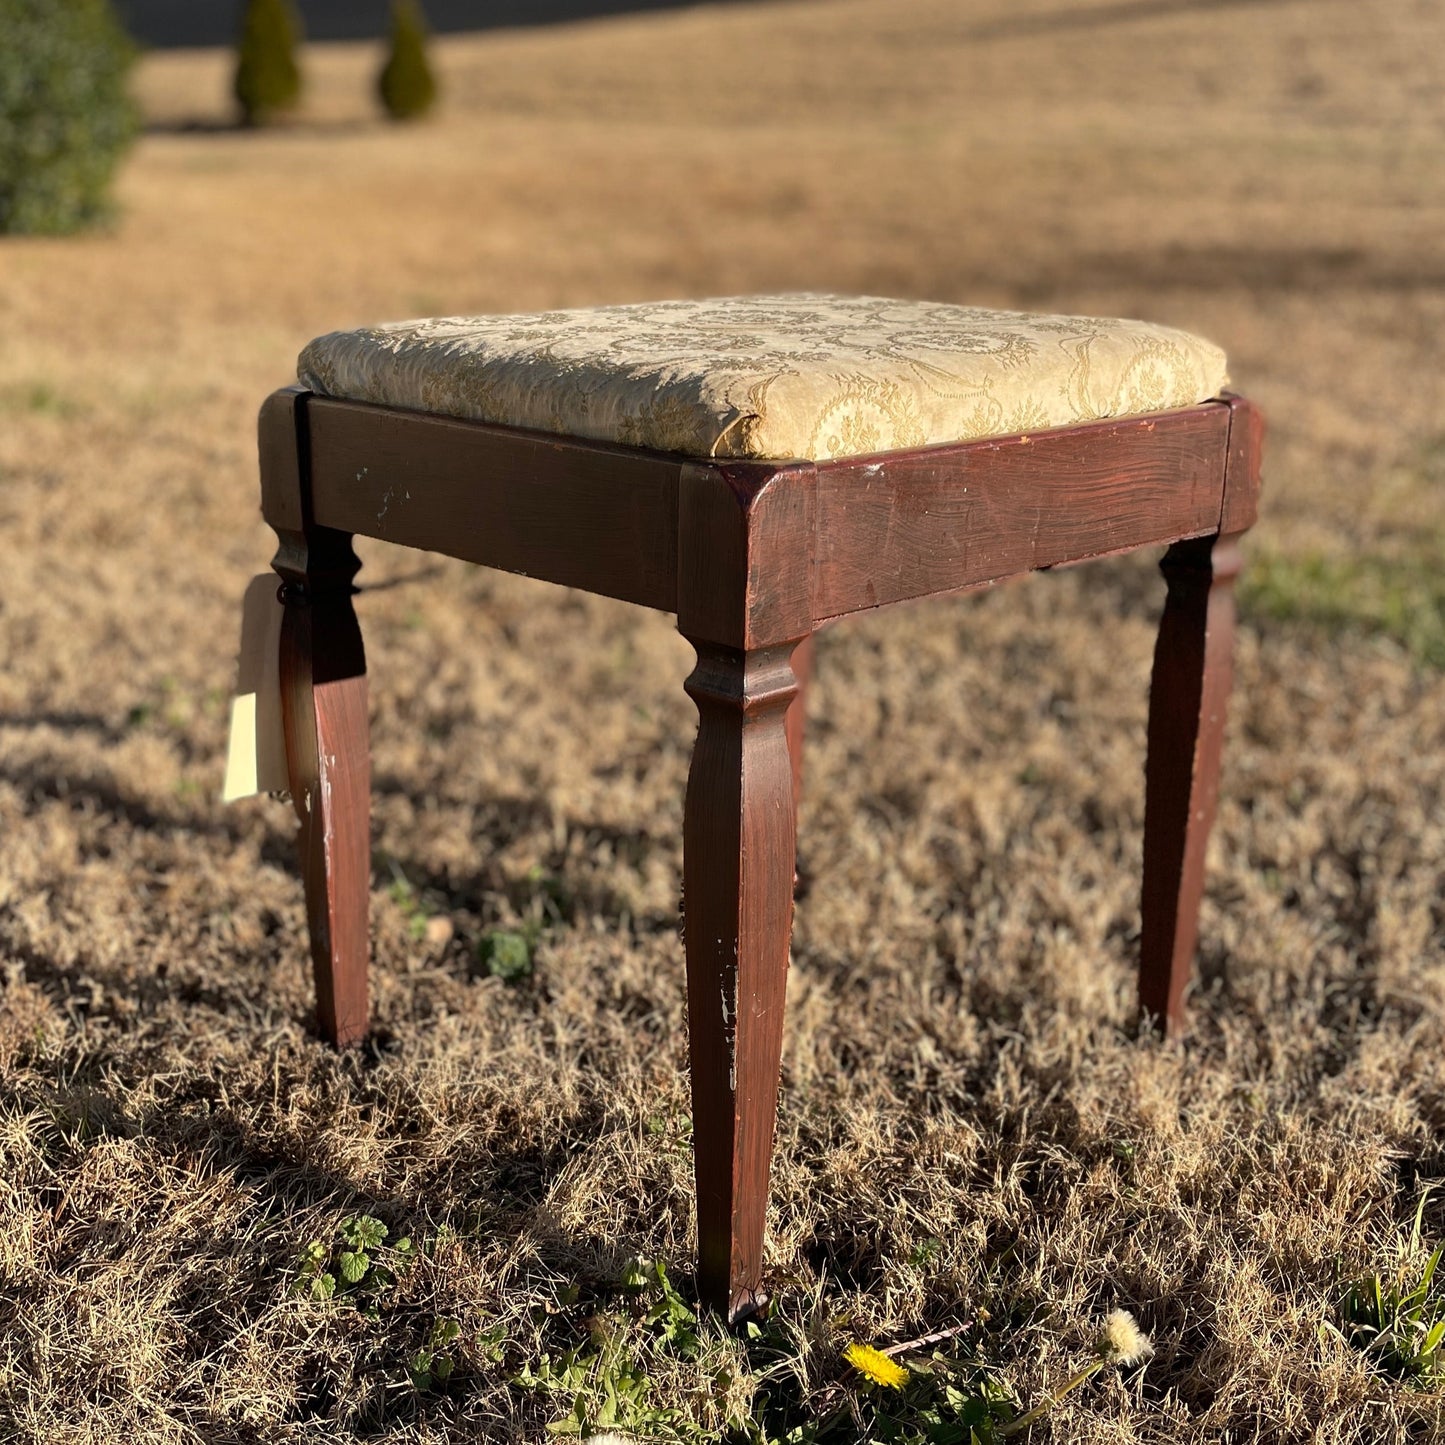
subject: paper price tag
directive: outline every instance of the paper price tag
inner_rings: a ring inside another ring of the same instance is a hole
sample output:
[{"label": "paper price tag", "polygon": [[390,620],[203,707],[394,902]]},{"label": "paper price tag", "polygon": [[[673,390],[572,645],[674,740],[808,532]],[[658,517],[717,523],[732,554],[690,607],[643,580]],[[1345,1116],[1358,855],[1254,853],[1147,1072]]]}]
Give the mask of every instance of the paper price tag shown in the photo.
[{"label": "paper price tag", "polygon": [[228,802],[260,793],[283,791],[289,789],[279,688],[280,633],[284,610],[276,595],[280,580],[271,572],[255,576],[247,586],[244,599],[236,694],[232,699],[228,758],[221,800]]}]

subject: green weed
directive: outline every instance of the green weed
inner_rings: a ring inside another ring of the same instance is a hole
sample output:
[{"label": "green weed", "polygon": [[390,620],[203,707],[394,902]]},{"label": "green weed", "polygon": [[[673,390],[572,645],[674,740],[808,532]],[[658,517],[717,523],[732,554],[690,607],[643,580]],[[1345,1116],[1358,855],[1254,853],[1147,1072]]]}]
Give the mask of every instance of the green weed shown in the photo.
[{"label": "green weed", "polygon": [[412,1241],[406,1236],[387,1247],[388,1227],[376,1217],[363,1214],[343,1219],[331,1247],[318,1240],[310,1241],[299,1251],[292,1293],[321,1303],[339,1295],[352,1295],[374,1312],[378,1294],[396,1281],[397,1274],[409,1267],[415,1257]]},{"label": "green weed", "polygon": [[537,947],[544,933],[570,920],[574,901],[563,878],[539,865],[533,865],[524,876],[529,895],[516,901],[522,917],[514,926],[487,930],[477,942],[477,958],[490,975],[508,981],[516,981],[532,975]]},{"label": "green weed", "polygon": [[461,1327],[458,1321],[450,1318],[436,1318],[433,1323],[424,1346],[413,1354],[408,1361],[408,1371],[412,1385],[418,1392],[427,1392],[445,1384],[452,1375],[455,1363],[447,1348],[460,1336]]},{"label": "green weed", "polygon": [[563,877],[539,865],[533,865],[526,873],[526,882],[532,891],[526,910],[528,921],[539,930],[567,922],[572,914],[574,901]]},{"label": "green weed", "polygon": [[[533,1364],[525,1366],[510,1382],[521,1391],[555,1398],[563,1411],[546,1426],[550,1434],[583,1436],[611,1428],[625,1429],[646,1438],[660,1437],[674,1441],[717,1441],[717,1431],[705,1429],[689,1412],[659,1398],[649,1368],[669,1359],[696,1360],[702,1350],[696,1314],[676,1288],[661,1262],[635,1261],[625,1272],[621,1288],[621,1307],[588,1313],[588,1341],[556,1352],[547,1351]],[[557,1308],[541,1312],[549,1325],[565,1327],[582,1293],[574,1287],[558,1296]],[[713,1381],[724,1388],[730,1380]]]},{"label": "green weed", "polygon": [[[899,1445],[992,1445],[1010,1433],[1009,1426],[1021,1418],[1011,1392],[996,1375],[983,1366],[936,1355],[907,1371],[907,1382],[896,1389],[875,1385],[867,1389],[857,1413],[864,1420],[869,1440]],[[782,1441],[825,1442],[838,1445],[849,1438],[854,1412],[840,1410],[828,1423],[826,1433],[793,1430],[766,1445],[782,1445]]]},{"label": "green weed", "polygon": [[426,937],[428,924],[437,911],[431,905],[413,886],[393,862],[393,880],[388,889],[389,896],[406,920],[408,933],[414,942],[420,942]]},{"label": "green weed", "polygon": [[670,1151],[681,1156],[690,1155],[693,1145],[693,1123],[690,1115],[678,1110],[671,1110],[666,1114],[649,1115],[644,1121],[644,1130],[647,1135],[665,1140]]},{"label": "green weed", "polygon": [[1020,1412],[1011,1392],[992,1368],[975,1357],[951,1357],[936,1351],[921,1359],[922,1341],[910,1351],[896,1348],[893,1355],[856,1342],[848,1346],[843,1356],[863,1382],[861,1389],[866,1405],[841,1408],[822,1428],[781,1438],[841,1444],[860,1420],[869,1440],[904,1445],[994,1445],[1021,1432],[1050,1413],[1066,1397],[1108,1366],[1127,1367],[1143,1362],[1152,1352],[1152,1344],[1127,1311],[1112,1311],[1095,1338],[1090,1360],[1029,1410]]},{"label": "green weed", "polygon": [[[536,1315],[547,1334],[572,1335],[565,1348],[549,1349],[511,1378],[512,1388],[553,1401],[559,1411],[546,1427],[552,1435],[582,1437],[613,1428],[647,1440],[720,1442],[724,1445],[854,1445],[861,1440],[900,1445],[1000,1445],[1052,1411],[1062,1399],[1106,1367],[1136,1364],[1150,1353],[1149,1341],[1123,1310],[1109,1315],[1084,1366],[1030,1410],[1023,1410],[998,1373],[974,1348],[959,1355],[944,1354],[936,1345],[965,1333],[965,1326],[885,1352],[855,1341],[839,1352],[846,1369],[819,1380],[816,1329],[788,1321],[782,1309],[765,1321],[748,1323],[739,1342],[713,1321],[699,1319],[659,1261],[637,1261],[628,1267],[611,1303],[586,1297],[574,1286]],[[698,1382],[687,1403],[656,1381],[684,1363]],[[579,1322],[587,1337],[576,1343]]]},{"label": "green weed", "polygon": [[[508,981],[518,981],[532,975],[536,946],[545,932],[568,918],[573,902],[561,878],[539,867],[533,867],[525,877],[531,895],[519,903],[524,915],[516,925],[486,930],[475,943],[476,958],[489,975]],[[433,928],[442,927],[442,941],[451,936],[450,922],[446,920],[447,901],[439,895],[427,895],[413,885],[396,861],[390,863],[393,878],[387,893],[405,920],[408,933],[414,942],[433,941]]]},{"label": "green weed", "polygon": [[1387,1277],[1375,1271],[1350,1285],[1341,1307],[1344,1339],[1356,1348],[1381,1372],[1423,1387],[1433,1385],[1445,1376],[1445,1288],[1436,1283],[1437,1270],[1445,1253],[1445,1242],[1425,1256],[1421,1235],[1428,1190],[1421,1197],[1410,1234],[1398,1244],[1398,1257]]},{"label": "green weed", "polygon": [[528,932],[494,929],[484,934],[479,941],[477,951],[479,960],[491,976],[508,981],[515,981],[530,976],[533,966],[534,935]]}]

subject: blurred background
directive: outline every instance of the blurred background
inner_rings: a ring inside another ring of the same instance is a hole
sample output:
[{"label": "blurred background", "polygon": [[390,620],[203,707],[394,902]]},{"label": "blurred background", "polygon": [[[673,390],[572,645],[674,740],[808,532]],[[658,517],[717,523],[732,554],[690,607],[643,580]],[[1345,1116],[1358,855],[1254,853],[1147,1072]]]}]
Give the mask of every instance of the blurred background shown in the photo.
[{"label": "blurred background", "polygon": [[[0,1316],[0,1432],[21,1440],[198,1439],[534,1440],[574,1399],[507,1383],[543,1353],[582,1344],[632,1253],[687,1266],[691,1190],[678,903],[681,797],[696,716],[681,687],[692,657],[668,618],[369,542],[360,545],[374,740],[374,1039],[344,1059],[316,1041],[290,811],[268,800],[218,804],[242,590],[275,548],[258,512],[254,415],[313,334],[380,320],[804,288],[1151,319],[1209,336],[1270,419],[1263,516],[1247,543],[1238,669],[1189,1036],[1165,1047],[1132,1035],[1147,676],[1163,586],[1143,556],[852,622],[822,637],[800,838],[812,886],[798,907],[770,1255],[792,1353],[765,1413],[755,1358],[710,1334],[701,1360],[667,1354],[631,1315],[615,1324],[664,1406],[708,1439],[750,1410],[775,1439],[854,1407],[836,1331],[896,1341],[975,1316],[977,1348],[1022,1403],[1074,1370],[1100,1309],[1133,1308],[1158,1346],[1147,1372],[1073,1394],[1038,1438],[1178,1440],[1424,1439],[1440,1392],[1406,1385],[1338,1336],[1340,1280],[1393,1262],[1425,1187],[1445,1177],[1445,737],[1445,87],[1445,10],[1434,0],[779,0],[692,6],[546,3],[299,6],[127,2],[115,9],[145,47],[127,71],[103,39],[39,40],[46,0],[0,0],[0,375]],[[363,1209],[431,1251],[374,1317],[293,1298],[297,1250]],[[42,151],[17,62],[59,56],[47,106],[116,105],[94,124],[102,161],[41,192],[12,181]],[[440,1317],[460,1321],[454,1384],[421,1390],[405,1366]],[[1426,1242],[1445,1231],[1438,1190],[1422,1215]]]}]

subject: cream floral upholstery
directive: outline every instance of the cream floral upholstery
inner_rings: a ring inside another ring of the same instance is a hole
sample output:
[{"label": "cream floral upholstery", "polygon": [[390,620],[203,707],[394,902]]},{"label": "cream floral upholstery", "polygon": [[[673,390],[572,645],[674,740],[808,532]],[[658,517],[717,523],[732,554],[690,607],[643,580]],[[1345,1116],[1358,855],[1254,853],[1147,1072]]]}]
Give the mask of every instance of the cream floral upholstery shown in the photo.
[{"label": "cream floral upholstery", "polygon": [[300,357],[299,377],[307,387],[329,396],[707,457],[829,459],[1044,428],[1190,405],[1215,396],[1227,381],[1225,356],[1216,346],[1181,331],[1145,322],[992,311],[937,303],[825,295],[793,294],[614,306],[537,314],[418,320],[330,334],[313,341]]}]

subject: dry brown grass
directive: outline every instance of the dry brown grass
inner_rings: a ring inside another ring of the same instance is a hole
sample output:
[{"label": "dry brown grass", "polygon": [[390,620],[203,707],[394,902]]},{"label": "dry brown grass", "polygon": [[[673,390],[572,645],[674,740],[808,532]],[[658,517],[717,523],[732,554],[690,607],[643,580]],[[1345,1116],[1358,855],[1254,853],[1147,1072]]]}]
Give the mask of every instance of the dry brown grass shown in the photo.
[{"label": "dry brown grass", "polygon": [[[1160,589],[1147,560],[1127,560],[839,627],[823,640],[801,839],[817,882],[798,911],[770,1252],[811,1413],[843,1399],[842,1339],[898,1340],[989,1310],[979,1345],[1025,1403],[1063,1380],[1105,1309],[1133,1308],[1158,1347],[1143,1373],[1099,1376],[1032,1436],[1061,1442],[1410,1441],[1439,1438],[1443,1397],[1384,1380],[1319,1325],[1445,1169],[1445,680],[1384,631],[1278,619],[1295,563],[1365,554],[1383,575],[1433,576],[1445,517],[1445,257],[1445,16],[1432,0],[1303,0],[1113,20],[1062,0],[819,0],[449,41],[438,48],[450,102],[435,126],[385,130],[368,112],[369,51],[316,53],[311,123],[281,133],[152,133],[124,173],[114,234],[0,246],[0,1222],[0,1439],[37,1443],[536,1440],[562,1406],[507,1386],[638,1253],[686,1263],[690,1190],[681,963],[675,928],[681,792],[695,716],[680,687],[691,657],[666,618],[368,544],[363,580],[404,582],[363,598],[375,707],[375,1040],[339,1058],[310,1032],[302,905],[282,807],[215,802],[240,591],[272,550],[256,511],[253,414],[309,335],[364,319],[801,286],[1149,316],[1215,337],[1273,418],[1266,512],[1253,547],[1283,569],[1247,610],[1191,1031],[1166,1047],[1130,1033],[1147,669]],[[431,1248],[375,1318],[287,1293],[295,1250],[364,1209]],[[710,1333],[702,1366],[656,1361],[655,1394],[708,1426],[752,1389],[741,1346]],[[222,114],[224,59],[184,53],[147,60],[140,86],[158,121]],[[543,912],[543,895],[563,900],[528,982],[488,979],[472,952],[483,931]],[[418,1398],[403,1365],[437,1315],[464,1325],[451,1393]],[[397,877],[456,926],[445,946],[415,941]],[[532,1311],[576,1283],[584,1301],[543,1326]],[[495,1362],[476,1335],[501,1323],[509,1342]],[[1445,1196],[1426,1207],[1426,1235],[1445,1234]]]}]

